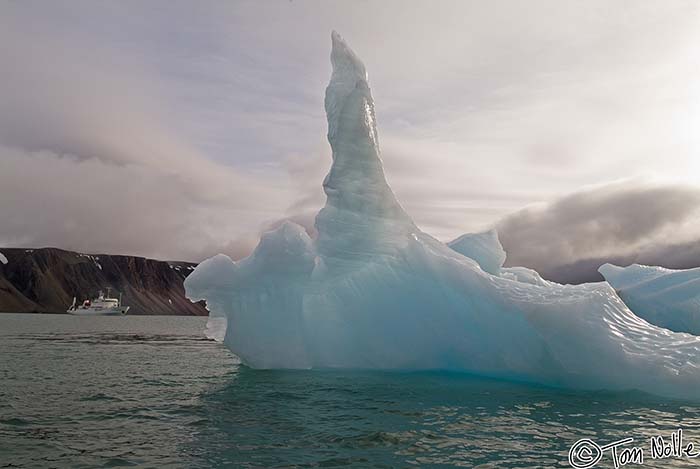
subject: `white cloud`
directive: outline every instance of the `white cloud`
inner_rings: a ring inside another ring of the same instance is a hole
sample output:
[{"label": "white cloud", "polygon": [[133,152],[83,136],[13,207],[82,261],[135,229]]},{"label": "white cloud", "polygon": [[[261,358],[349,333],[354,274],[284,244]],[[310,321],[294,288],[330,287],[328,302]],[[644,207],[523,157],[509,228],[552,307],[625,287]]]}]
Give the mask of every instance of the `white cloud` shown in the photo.
[{"label": "white cloud", "polygon": [[[693,78],[700,61],[700,6],[695,2],[569,2],[542,0],[520,4],[511,2],[416,2],[148,2],[28,2],[0,4],[0,62],[3,66],[0,101],[0,243],[28,246],[34,244],[195,260],[218,250],[241,254],[252,246],[260,229],[274,220],[301,213],[306,217],[324,202],[319,186],[329,164],[323,112],[323,91],[329,75],[329,32],[337,28],[366,62],[375,98],[387,177],[403,205],[423,229],[444,239],[487,227],[523,206],[556,199],[585,186],[645,175],[700,187],[699,145],[700,87]],[[101,218],[105,207],[144,226],[144,234],[103,219],[105,229],[79,232],[65,226]],[[112,178],[121,178],[128,191],[108,194],[92,186],[113,187]],[[66,186],[51,181],[59,174],[72,180]],[[77,177],[93,182],[73,185]]]}]

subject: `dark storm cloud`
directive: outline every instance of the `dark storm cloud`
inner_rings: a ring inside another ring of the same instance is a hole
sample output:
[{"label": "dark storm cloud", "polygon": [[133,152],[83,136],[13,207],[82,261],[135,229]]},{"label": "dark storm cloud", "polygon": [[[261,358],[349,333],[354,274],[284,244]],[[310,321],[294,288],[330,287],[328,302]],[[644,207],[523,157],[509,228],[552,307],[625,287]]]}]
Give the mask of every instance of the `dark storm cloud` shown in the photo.
[{"label": "dark storm cloud", "polygon": [[600,279],[595,270],[604,262],[623,264],[635,262],[681,268],[700,266],[700,241],[697,236],[700,228],[700,189],[683,186],[659,186],[641,185],[628,182],[609,185],[569,195],[542,207],[525,209],[508,216],[497,224],[500,239],[508,255],[506,265],[521,265],[536,269],[549,279],[570,283]]}]

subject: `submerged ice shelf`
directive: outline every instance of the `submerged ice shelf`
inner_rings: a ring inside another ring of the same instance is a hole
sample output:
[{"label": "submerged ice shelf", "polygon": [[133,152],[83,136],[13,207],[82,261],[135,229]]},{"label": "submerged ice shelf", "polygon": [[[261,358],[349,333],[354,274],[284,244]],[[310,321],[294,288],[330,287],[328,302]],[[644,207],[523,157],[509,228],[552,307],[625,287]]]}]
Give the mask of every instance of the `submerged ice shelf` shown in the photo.
[{"label": "submerged ice shelf", "polygon": [[606,283],[567,286],[544,281],[531,269],[503,269],[500,257],[489,257],[486,248],[477,262],[419,230],[396,199],[383,174],[373,101],[364,65],[337,34],[333,32],[331,60],[334,69],[326,91],[325,104],[333,163],[323,185],[328,201],[316,217],[317,236],[312,239],[301,226],[288,222],[263,235],[253,254],[237,263],[222,254],[202,262],[184,283],[190,300],[206,299],[211,315],[210,335],[223,335],[225,344],[248,365],[255,368],[315,368],[436,369],[462,371],[503,378],[585,389],[636,389],[665,395],[697,398],[700,387],[700,338],[654,326],[633,314]]}]

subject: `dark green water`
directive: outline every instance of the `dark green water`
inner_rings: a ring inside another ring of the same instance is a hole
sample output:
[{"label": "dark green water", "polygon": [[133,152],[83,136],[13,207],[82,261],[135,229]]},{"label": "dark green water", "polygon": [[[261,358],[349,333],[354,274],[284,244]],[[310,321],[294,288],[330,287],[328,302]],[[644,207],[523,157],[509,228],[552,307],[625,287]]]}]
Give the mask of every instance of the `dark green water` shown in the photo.
[{"label": "dark green water", "polygon": [[[0,314],[0,467],[165,467],[182,468],[227,467],[568,467],[568,447],[584,436],[603,444],[630,436],[648,452],[648,438],[684,427],[686,440],[700,443],[700,404],[626,393],[580,393],[481,379],[458,374],[420,373],[254,371],[240,366],[222,345],[203,339],[203,318],[136,317],[94,318]],[[700,467],[700,459],[647,460],[644,467]],[[607,453],[596,467],[613,467]]]}]

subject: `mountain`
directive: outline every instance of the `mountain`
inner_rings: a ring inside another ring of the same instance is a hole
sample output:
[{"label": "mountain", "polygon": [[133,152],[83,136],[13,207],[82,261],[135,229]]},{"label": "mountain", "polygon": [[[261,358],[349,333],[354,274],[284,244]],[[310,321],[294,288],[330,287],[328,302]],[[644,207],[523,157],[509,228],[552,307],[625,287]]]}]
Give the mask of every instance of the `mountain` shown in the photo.
[{"label": "mountain", "polygon": [[53,248],[30,249],[0,248],[0,312],[37,312],[64,313],[76,296],[78,301],[95,297],[98,291],[110,287],[115,295],[120,291],[123,295],[123,303],[130,306],[129,314],[187,315],[208,315],[203,302],[193,303],[184,297],[183,280],[197,267],[194,263],[161,261],[132,256],[110,255],[90,255]]}]

